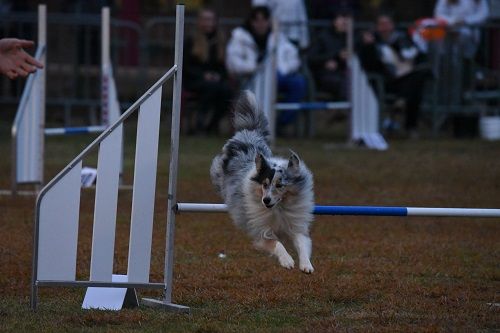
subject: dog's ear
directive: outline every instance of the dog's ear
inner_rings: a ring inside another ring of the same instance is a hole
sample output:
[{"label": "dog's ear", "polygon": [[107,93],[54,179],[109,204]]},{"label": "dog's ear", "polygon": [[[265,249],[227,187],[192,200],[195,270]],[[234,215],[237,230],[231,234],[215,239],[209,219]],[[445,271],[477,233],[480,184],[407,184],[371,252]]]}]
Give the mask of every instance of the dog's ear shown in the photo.
[{"label": "dog's ear", "polygon": [[266,178],[271,179],[272,179],[272,174],[274,174],[274,170],[271,174],[271,170],[265,158],[262,154],[258,153],[255,158],[255,160],[256,174],[250,179],[260,184],[262,184]]},{"label": "dog's ear", "polygon": [[267,166],[267,163],[263,155],[259,153],[257,153],[255,159],[255,164],[257,172],[258,173],[264,168]]},{"label": "dog's ear", "polygon": [[294,172],[298,172],[299,170],[300,161],[299,157],[296,153],[291,150],[290,151],[291,155],[289,158],[287,170]]}]

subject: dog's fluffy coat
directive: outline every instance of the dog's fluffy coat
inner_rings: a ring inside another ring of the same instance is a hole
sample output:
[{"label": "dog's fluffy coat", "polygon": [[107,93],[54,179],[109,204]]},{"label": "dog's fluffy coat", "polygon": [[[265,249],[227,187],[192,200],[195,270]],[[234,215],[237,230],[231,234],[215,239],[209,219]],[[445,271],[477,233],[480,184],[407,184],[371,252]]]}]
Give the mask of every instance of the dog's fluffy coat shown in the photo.
[{"label": "dog's fluffy coat", "polygon": [[289,160],[273,156],[269,146],[269,126],[266,117],[259,109],[254,95],[246,90],[235,103],[233,123],[236,133],[224,146],[221,153],[214,158],[210,172],[213,184],[227,205],[229,213],[236,225],[248,233],[253,240],[256,247],[276,256],[282,266],[288,268],[294,268],[294,261],[283,245],[282,240],[291,240],[298,253],[299,268],[306,273],[312,273],[314,269],[310,262],[311,250],[311,240],[309,236],[309,228],[313,218],[312,211],[314,206],[313,183],[312,173],[293,151]]}]

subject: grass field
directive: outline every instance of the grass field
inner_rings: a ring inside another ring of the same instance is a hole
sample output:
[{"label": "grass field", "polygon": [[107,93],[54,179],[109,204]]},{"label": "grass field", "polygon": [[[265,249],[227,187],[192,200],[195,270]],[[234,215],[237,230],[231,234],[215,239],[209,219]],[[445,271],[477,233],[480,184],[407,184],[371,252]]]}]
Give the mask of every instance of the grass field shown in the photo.
[{"label": "grass field", "polygon": [[[360,217],[317,217],[312,229],[314,275],[304,275],[297,269],[286,271],[266,255],[253,249],[246,236],[234,228],[226,215],[180,215],[177,219],[173,301],[192,307],[192,315],[173,314],[143,307],[117,312],[80,310],[84,289],[41,289],[39,312],[33,313],[28,307],[31,273],[32,231],[34,198],[0,196],[0,332],[110,331],[173,332],[267,332],[385,331],[390,332],[431,331],[498,332],[500,328],[500,225],[499,219]],[[326,140],[312,141],[289,140],[278,142],[280,148],[292,147],[308,164],[315,176],[317,204],[324,204],[477,207],[500,208],[500,145],[476,140],[462,141],[442,140],[396,141],[387,152],[340,148],[325,149]],[[225,141],[221,138],[182,137],[178,199],[190,202],[219,202],[209,182],[208,170],[211,159]],[[162,281],[165,234],[166,191],[168,179],[168,133],[162,131],[151,270],[151,281]],[[49,180],[91,140],[87,137],[66,137],[46,140],[46,175]],[[88,278],[92,224],[93,191],[85,190],[82,196],[77,274],[80,279]],[[120,192],[115,261],[115,273],[126,273],[131,192]],[[1,127],[0,154],[4,157],[0,163],[0,188],[10,187],[10,144],[7,125]],[[132,183],[133,135],[128,131],[125,182]],[[161,296],[158,292],[140,290],[140,295]],[[224,260],[217,256],[222,250],[228,255]],[[93,155],[86,164],[96,163]]]}]

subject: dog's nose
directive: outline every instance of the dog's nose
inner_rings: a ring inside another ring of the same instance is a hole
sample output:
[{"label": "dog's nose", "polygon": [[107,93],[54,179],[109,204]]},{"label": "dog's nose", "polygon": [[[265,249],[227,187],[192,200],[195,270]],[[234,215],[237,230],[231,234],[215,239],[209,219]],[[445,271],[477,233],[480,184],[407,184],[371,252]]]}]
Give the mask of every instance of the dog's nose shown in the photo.
[{"label": "dog's nose", "polygon": [[269,204],[271,201],[272,200],[268,197],[264,197],[266,198],[263,198],[263,202],[265,205],[269,205]]}]

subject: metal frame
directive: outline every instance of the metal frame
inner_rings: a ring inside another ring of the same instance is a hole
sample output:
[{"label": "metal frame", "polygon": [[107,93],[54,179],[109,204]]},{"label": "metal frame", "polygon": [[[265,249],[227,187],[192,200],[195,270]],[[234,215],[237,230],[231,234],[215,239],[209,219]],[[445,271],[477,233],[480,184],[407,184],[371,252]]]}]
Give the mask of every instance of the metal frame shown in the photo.
[{"label": "metal frame", "polygon": [[[102,133],[74,159],[41,190],[36,201],[33,249],[33,265],[30,302],[32,310],[36,310],[38,298],[38,287],[43,286],[73,286],[86,287],[93,286],[102,287],[133,288],[137,287],[146,288],[163,288],[166,292],[168,288],[164,283],[119,283],[95,281],[45,281],[37,279],[38,267],[38,257],[40,222],[41,202],[45,195],[67,174],[75,167],[80,164],[84,157],[92,151],[131,115],[170,78],[174,76],[174,99],[173,104],[174,110],[174,114],[172,127],[178,127],[179,123],[180,105],[180,94],[182,70],[183,25],[184,25],[184,5],[177,5],[176,44],[176,62],[157,82],[122,114],[119,119]],[[175,181],[171,177],[170,182],[172,182],[175,194]],[[178,129],[177,131],[177,150],[178,148]],[[172,234],[168,239],[174,239]],[[166,275],[165,282],[169,280]],[[171,293],[171,285],[169,289]]]},{"label": "metal frame", "polygon": [[[52,187],[76,166],[107,137],[130,116],[137,110],[141,104],[157,90],[169,79],[174,75],[178,68],[175,63],[162,77],[127,110],[122,114],[118,120],[100,135],[47,184],[40,192],[37,198],[35,212],[34,238],[33,243],[33,266],[32,273],[31,296],[30,302],[32,309],[36,310],[37,302],[37,296],[38,286],[42,286],[46,282],[53,286],[59,285],[84,286],[91,286],[92,281],[72,281],[64,282],[58,281],[54,282],[37,280],[38,264],[39,228],[40,210],[42,200]],[[156,285],[154,284],[144,284],[144,286],[149,285]],[[121,287],[123,287],[123,282]]]}]

